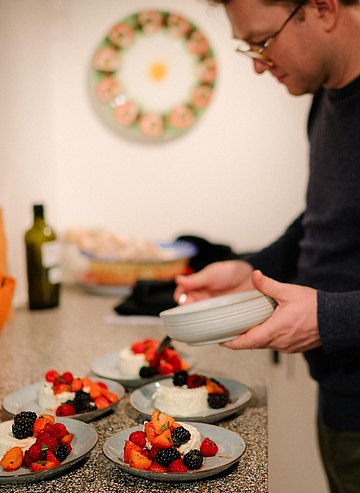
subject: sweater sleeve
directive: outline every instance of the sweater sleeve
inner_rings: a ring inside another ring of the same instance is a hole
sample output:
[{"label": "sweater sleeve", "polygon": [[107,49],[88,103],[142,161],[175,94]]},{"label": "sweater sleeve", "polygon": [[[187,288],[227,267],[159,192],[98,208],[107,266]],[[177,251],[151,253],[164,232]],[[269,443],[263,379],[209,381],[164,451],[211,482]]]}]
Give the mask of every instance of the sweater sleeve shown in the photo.
[{"label": "sweater sleeve", "polygon": [[249,255],[246,259],[255,269],[260,269],[266,275],[282,282],[288,282],[292,280],[296,273],[298,259],[300,251],[299,243],[302,238],[304,233],[302,223],[303,214],[301,214],[286,230],[280,238],[262,250],[254,254]]},{"label": "sweater sleeve", "polygon": [[318,320],[319,332],[325,353],[330,353],[341,350],[348,349],[360,348],[360,291],[351,291],[338,293],[326,292],[318,289]]}]

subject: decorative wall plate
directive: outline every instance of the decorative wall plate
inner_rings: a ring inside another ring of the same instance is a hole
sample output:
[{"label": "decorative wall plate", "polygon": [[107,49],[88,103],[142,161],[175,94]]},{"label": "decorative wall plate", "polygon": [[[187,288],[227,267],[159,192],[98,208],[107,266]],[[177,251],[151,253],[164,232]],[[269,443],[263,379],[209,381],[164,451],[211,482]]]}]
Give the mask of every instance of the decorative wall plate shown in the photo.
[{"label": "decorative wall plate", "polygon": [[192,22],[183,16],[175,13],[161,10],[151,10],[134,13],[114,24],[96,49],[91,62],[91,95],[100,116],[114,129],[122,135],[144,141],[161,142],[177,137],[187,131],[195,124],[211,102],[217,75],[217,66],[213,50],[207,38]]}]

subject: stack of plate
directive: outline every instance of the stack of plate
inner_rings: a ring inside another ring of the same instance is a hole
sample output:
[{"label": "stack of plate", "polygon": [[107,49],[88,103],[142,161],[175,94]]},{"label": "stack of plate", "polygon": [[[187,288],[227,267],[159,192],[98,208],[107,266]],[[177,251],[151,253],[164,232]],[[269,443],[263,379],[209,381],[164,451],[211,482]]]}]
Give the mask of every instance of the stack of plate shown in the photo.
[{"label": "stack of plate", "polygon": [[200,301],[161,312],[160,316],[164,323],[168,335],[173,339],[195,345],[211,344],[228,341],[256,325],[265,321],[272,313],[276,306],[276,302],[272,299],[263,295],[256,290],[226,295]]}]

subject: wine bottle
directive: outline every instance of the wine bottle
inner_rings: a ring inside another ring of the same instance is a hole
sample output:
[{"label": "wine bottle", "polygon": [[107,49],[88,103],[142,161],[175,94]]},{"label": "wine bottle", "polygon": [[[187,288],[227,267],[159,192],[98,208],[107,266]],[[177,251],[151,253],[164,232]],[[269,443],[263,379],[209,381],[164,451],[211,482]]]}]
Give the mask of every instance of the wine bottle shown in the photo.
[{"label": "wine bottle", "polygon": [[44,213],[44,205],[38,204],[33,206],[33,226],[25,234],[26,257],[28,288],[28,299],[30,310],[43,309],[57,307],[59,303],[61,280],[60,258],[61,250],[60,244],[53,229],[46,223]]}]

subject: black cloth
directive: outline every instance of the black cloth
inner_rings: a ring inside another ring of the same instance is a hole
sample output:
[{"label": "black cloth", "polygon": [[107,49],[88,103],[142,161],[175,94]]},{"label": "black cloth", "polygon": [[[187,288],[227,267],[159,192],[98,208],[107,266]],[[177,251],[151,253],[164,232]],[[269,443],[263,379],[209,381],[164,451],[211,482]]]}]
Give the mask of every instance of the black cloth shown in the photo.
[{"label": "black cloth", "polygon": [[[114,309],[119,315],[140,315],[157,316],[162,311],[172,308],[176,306],[174,299],[174,291],[176,287],[175,281],[139,280],[134,287],[133,292],[123,301],[115,306]],[[189,266],[195,273],[209,264],[217,261],[232,260],[242,256],[235,253],[229,246],[210,242],[204,238],[191,235],[177,237],[177,240],[186,241],[193,244],[196,248],[197,252],[189,261]]]}]

